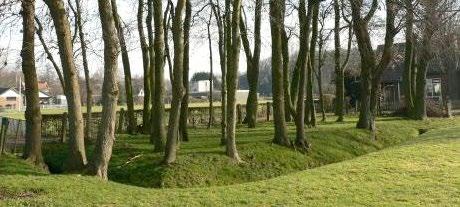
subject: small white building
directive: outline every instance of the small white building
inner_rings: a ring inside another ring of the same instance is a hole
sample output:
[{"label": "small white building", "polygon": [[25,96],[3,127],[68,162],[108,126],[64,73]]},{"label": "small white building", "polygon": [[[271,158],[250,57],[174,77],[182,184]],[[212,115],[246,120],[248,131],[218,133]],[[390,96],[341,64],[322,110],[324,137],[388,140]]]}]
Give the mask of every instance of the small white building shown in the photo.
[{"label": "small white building", "polygon": [[61,106],[67,106],[67,99],[65,95],[58,95],[56,96],[55,97],[55,104]]},{"label": "small white building", "polygon": [[209,92],[211,88],[211,85],[209,80],[203,80],[199,81],[193,82],[192,81],[191,88],[192,93],[196,93]]}]

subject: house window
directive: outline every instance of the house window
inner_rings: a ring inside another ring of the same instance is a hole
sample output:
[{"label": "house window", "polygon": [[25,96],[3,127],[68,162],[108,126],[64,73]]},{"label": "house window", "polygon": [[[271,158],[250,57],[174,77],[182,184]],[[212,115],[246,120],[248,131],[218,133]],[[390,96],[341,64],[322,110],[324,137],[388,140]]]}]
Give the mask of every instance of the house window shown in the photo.
[{"label": "house window", "polygon": [[428,98],[429,97],[440,97],[441,95],[441,79],[437,78],[432,78],[434,79],[427,79],[426,89]]},{"label": "house window", "polygon": [[7,97],[6,100],[9,101],[16,101],[16,97]]}]

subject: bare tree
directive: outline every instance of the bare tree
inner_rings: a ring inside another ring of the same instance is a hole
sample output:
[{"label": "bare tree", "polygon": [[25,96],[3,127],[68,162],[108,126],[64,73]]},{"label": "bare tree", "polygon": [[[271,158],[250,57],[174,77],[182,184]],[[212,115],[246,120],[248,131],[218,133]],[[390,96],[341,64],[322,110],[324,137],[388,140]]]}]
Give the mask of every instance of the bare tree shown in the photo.
[{"label": "bare tree", "polygon": [[190,49],[190,33],[192,14],[192,6],[190,1],[186,1],[186,11],[184,23],[184,65],[183,84],[185,88],[185,93],[181,104],[180,121],[180,127],[179,125],[181,136],[182,141],[189,141],[187,126],[188,122],[189,98],[190,89],[189,82],[189,71],[190,65],[189,67]]},{"label": "bare tree", "polygon": [[329,39],[332,31],[326,32],[326,24],[327,18],[331,13],[331,8],[332,4],[327,5],[322,5],[319,14],[319,20],[320,28],[318,34],[318,64],[317,69],[315,73],[317,81],[319,94],[319,105],[322,117],[322,122],[326,122],[326,114],[324,102],[323,82],[323,78],[322,69],[325,64],[326,56],[325,58],[326,50],[325,45]]},{"label": "bare tree", "polygon": [[221,83],[221,117],[222,115],[221,124],[221,143],[223,146],[226,142],[226,135],[227,121],[225,117],[227,116],[227,83],[226,79],[227,73],[227,49],[226,51],[228,41],[226,40],[229,38],[228,34],[229,28],[227,27],[227,23],[226,19],[229,18],[229,7],[227,10],[227,4],[229,5],[230,1],[228,0],[225,1],[226,7],[225,11],[224,16],[222,16],[220,7],[219,2],[215,3],[211,0],[211,4],[213,13],[216,19],[218,31],[218,37],[219,55],[221,71],[222,76]]},{"label": "bare tree", "polygon": [[418,58],[417,69],[414,104],[414,110],[412,114],[412,119],[424,119],[427,117],[426,108],[426,79],[428,71],[428,66],[435,56],[434,51],[434,45],[433,41],[435,36],[446,23],[449,19],[453,18],[453,14],[457,14],[460,10],[455,8],[457,1],[447,0],[437,1],[421,0],[420,3],[422,12],[421,23],[421,40],[417,56]]},{"label": "bare tree", "polygon": [[23,31],[23,41],[21,54],[22,60],[22,69],[25,81],[26,109],[25,115],[26,119],[26,132],[25,136],[26,140],[23,158],[37,166],[45,167],[42,155],[41,125],[42,115],[41,116],[40,106],[37,76],[35,64],[35,47],[34,43],[35,27],[34,23],[35,9],[35,0],[24,0],[22,3]]},{"label": "bare tree", "polygon": [[272,86],[273,94],[273,105],[274,117],[275,121],[274,123],[275,133],[273,141],[275,143],[284,146],[290,146],[291,144],[287,134],[287,130],[285,116],[285,109],[283,75],[283,59],[282,36],[284,28],[283,24],[284,20],[284,9],[283,9],[285,2],[282,0],[270,0],[270,19],[272,42],[272,78],[273,82]]},{"label": "bare tree", "polygon": [[304,23],[300,25],[300,35],[299,39],[300,41],[299,50],[298,61],[300,61],[299,66],[300,71],[299,76],[299,82],[298,89],[296,115],[295,119],[296,127],[296,137],[295,146],[300,148],[301,150],[305,150],[309,148],[309,144],[305,136],[305,109],[309,106],[306,106],[304,98],[308,73],[308,65],[310,57],[309,53],[310,51],[310,35],[311,31],[310,27],[312,19],[312,12],[314,6],[311,0],[308,6],[308,9],[306,10],[306,0],[299,0],[299,9],[298,14],[299,18],[299,22]]},{"label": "bare tree", "polygon": [[154,71],[155,82],[154,80],[155,85],[154,89],[155,91],[152,104],[153,107],[152,112],[153,116],[152,123],[153,127],[151,136],[155,146],[154,151],[158,152],[164,150],[164,142],[166,134],[164,123],[165,108],[164,103],[165,90],[164,77],[164,31],[162,7],[162,0],[154,0],[153,5],[154,13],[155,35],[154,43],[155,55],[155,66]]},{"label": "bare tree", "polygon": [[165,154],[164,161],[166,164],[170,164],[176,161],[178,127],[179,123],[181,102],[184,94],[183,78],[184,44],[184,39],[183,20],[182,20],[185,10],[187,0],[178,0],[175,10],[173,20],[172,31],[173,29],[174,51],[174,65],[172,85],[173,85],[172,94],[173,94],[169,119],[169,127],[167,135],[166,149]]},{"label": "bare tree", "polygon": [[[232,0],[232,12],[231,16],[227,16],[227,30],[231,28],[231,31],[226,31],[230,34],[228,39],[226,39],[228,48],[226,48],[227,52],[228,59],[227,64],[227,68],[228,72],[226,77],[228,97],[227,98],[227,112],[226,117],[227,121],[226,136],[226,154],[236,162],[241,162],[241,159],[238,153],[236,145],[236,91],[238,83],[238,75],[239,61],[241,42],[240,30],[241,0]],[[230,6],[228,2],[226,6]]]},{"label": "bare tree", "polygon": [[99,130],[93,160],[90,172],[104,180],[108,179],[107,171],[112,152],[113,143],[115,139],[115,133],[116,113],[119,90],[118,88],[117,77],[118,63],[117,63],[119,52],[119,43],[113,11],[113,6],[109,0],[98,0],[99,10],[102,28],[104,44],[104,77],[102,99],[103,106],[102,113],[103,118]]},{"label": "bare tree", "polygon": [[[87,52],[87,47],[86,40],[83,28],[82,9],[81,0],[75,0],[76,10],[72,5],[71,0],[68,1],[69,6],[74,14],[75,18],[75,32],[79,31],[78,32],[78,36],[80,40],[81,53],[83,61],[83,67],[85,79],[86,93],[86,114],[85,127],[84,131],[86,139],[90,139],[91,133],[92,123],[92,110],[93,100],[92,95],[93,93],[90,81],[90,76],[88,63]],[[75,35],[72,42],[74,42],[77,36]],[[58,69],[55,70],[58,71]]]},{"label": "bare tree", "polygon": [[117,7],[116,0],[111,0],[112,10],[114,17],[114,22],[118,33],[118,37],[121,49],[122,58],[122,62],[124,71],[125,88],[127,105],[127,112],[128,128],[127,130],[129,134],[134,134],[136,130],[136,123],[134,109],[134,101],[132,84],[131,73],[131,69],[128,51],[127,49],[121,17],[119,16]]},{"label": "bare tree", "polygon": [[407,114],[410,118],[413,114],[414,110],[415,81],[414,73],[416,75],[415,58],[415,51],[414,45],[415,41],[414,32],[414,6],[413,4],[414,0],[404,0],[404,4],[406,12],[405,19],[405,41],[406,39],[405,48],[404,70],[403,77],[403,91],[405,98],[405,106],[407,109]]},{"label": "bare tree", "polygon": [[213,81],[214,77],[213,64],[213,60],[212,43],[211,28],[212,12],[210,12],[209,20],[207,22],[207,35],[208,39],[209,57],[210,70],[209,79],[210,88],[209,95],[209,114],[208,125],[208,129],[212,127],[214,119],[213,100]]},{"label": "bare tree", "polygon": [[143,111],[143,133],[146,134],[150,132],[149,130],[148,123],[150,120],[150,94],[151,96],[150,89],[150,61],[152,61],[149,54],[149,46],[146,40],[143,21],[144,21],[144,0],[138,0],[138,11],[137,15],[138,31],[140,40],[140,44],[142,52],[143,65],[144,75],[143,73],[144,79],[144,85],[143,92],[144,90]]},{"label": "bare tree", "polygon": [[258,100],[258,84],[260,59],[261,47],[261,20],[263,1],[261,0],[255,0],[254,29],[254,50],[252,53],[251,49],[250,44],[247,33],[248,33],[243,15],[241,15],[240,25],[241,35],[244,50],[246,55],[247,69],[247,77],[249,85],[249,94],[247,99],[246,108],[246,116],[245,121],[248,125],[249,128],[255,128],[257,120]]},{"label": "bare tree", "polygon": [[78,74],[75,65],[75,61],[73,55],[72,35],[70,29],[70,24],[68,20],[63,0],[45,0],[52,16],[56,32],[64,77],[69,116],[69,122],[70,154],[65,166],[68,171],[80,171],[87,163],[84,141],[84,130],[83,117],[81,108],[80,87],[79,89]]},{"label": "bare tree", "polygon": [[375,53],[372,48],[372,45],[369,33],[369,22],[372,18],[377,10],[378,4],[377,0],[373,0],[370,10],[365,16],[361,16],[363,5],[362,1],[358,0],[350,0],[352,15],[353,26],[357,41],[361,57],[361,86],[360,115],[357,128],[370,129],[372,133],[371,135],[375,140],[376,136],[376,130],[375,119],[377,111],[378,97],[380,86],[381,76],[389,64],[392,58],[392,51],[394,38],[398,31],[395,27],[395,20],[397,11],[395,1],[393,0],[386,0],[386,28],[385,41],[380,60],[378,61]]},{"label": "bare tree", "polygon": [[[154,35],[154,27],[153,23],[154,17],[154,0],[147,0],[147,11],[148,11],[146,19],[147,32],[148,42],[149,60],[150,58],[149,65],[149,71],[148,76],[149,90],[144,92],[149,94],[148,100],[150,105],[155,97],[155,58]],[[144,133],[149,134],[153,132],[152,124],[154,119],[153,113],[152,109],[149,109],[148,114],[147,121],[144,125]],[[153,137],[151,135],[150,143],[154,143]]]},{"label": "bare tree", "polygon": [[[335,78],[336,86],[335,113],[338,117],[336,122],[343,122],[344,120],[345,106],[346,108],[345,97],[345,89],[344,76],[345,70],[349,60],[351,48],[352,34],[353,36],[352,24],[351,20],[347,19],[344,13],[344,8],[345,6],[342,0],[342,7],[340,7],[339,0],[334,0],[333,6],[334,8],[334,43],[335,47],[334,56],[335,70],[336,80]],[[349,31],[348,42],[348,47],[346,57],[342,63],[341,58],[341,39],[340,41],[341,24],[340,26],[341,15],[348,24]],[[340,14],[342,10],[342,15]]]},{"label": "bare tree", "polygon": [[312,35],[311,38],[309,56],[310,54],[309,61],[307,67],[307,104],[306,117],[307,121],[307,125],[314,127],[316,126],[316,112],[313,94],[313,88],[314,82],[313,75],[315,71],[315,66],[316,46],[318,38],[318,31],[319,11],[319,7],[320,1],[311,1],[308,5],[312,7],[312,26],[311,31]]}]

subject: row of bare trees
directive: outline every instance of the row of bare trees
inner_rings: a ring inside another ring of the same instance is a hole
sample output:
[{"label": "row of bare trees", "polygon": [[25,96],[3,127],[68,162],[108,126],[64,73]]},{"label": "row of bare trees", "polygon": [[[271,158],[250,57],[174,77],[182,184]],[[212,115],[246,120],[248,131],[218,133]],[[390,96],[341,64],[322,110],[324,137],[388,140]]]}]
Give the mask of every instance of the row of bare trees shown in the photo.
[{"label": "row of bare trees", "polygon": [[[432,47],[437,33],[447,34],[444,26],[459,10],[451,10],[458,4],[453,0],[434,1],[424,0],[384,0],[384,43],[380,50],[374,51],[371,31],[380,4],[378,0],[334,0],[325,2],[318,0],[301,0],[295,1],[269,0],[269,18],[271,33],[271,58],[274,124],[274,143],[280,145],[305,151],[312,147],[305,134],[306,127],[316,127],[316,113],[313,90],[316,77],[320,91],[320,106],[322,113],[322,121],[326,120],[323,101],[321,71],[324,61],[326,44],[333,33],[336,94],[335,111],[339,122],[344,121],[346,104],[345,99],[344,75],[348,64],[353,38],[359,50],[361,65],[360,76],[361,86],[358,128],[370,129],[372,138],[376,139],[376,120],[382,75],[392,62],[395,37],[404,26],[406,33],[405,74],[405,86],[406,104],[411,118],[422,119],[426,117],[425,94],[425,81],[429,62],[434,56]],[[22,0],[23,32],[22,65],[26,84],[27,109],[26,113],[27,125],[25,158],[38,165],[42,165],[40,133],[40,116],[34,48],[35,32],[59,76],[69,104],[69,156],[65,166],[68,171],[81,171],[86,168],[93,174],[105,179],[115,137],[116,110],[119,92],[117,80],[119,52],[122,58],[128,107],[128,134],[136,133],[130,63],[123,23],[118,10],[116,0],[98,0],[104,50],[104,80],[102,90],[103,109],[102,113],[104,118],[100,126],[93,158],[88,162],[85,146],[91,119],[91,89],[82,14],[82,2],[69,0],[67,4],[75,17],[75,34],[73,36],[65,1],[61,0],[45,0],[54,24],[59,51],[60,67],[44,41],[40,19],[35,14],[35,2],[31,0]],[[138,0],[137,22],[144,74],[144,100],[142,133],[149,135],[155,152],[164,152],[164,164],[175,163],[180,141],[188,141],[187,118],[189,95],[190,32],[194,17],[192,0],[167,1],[159,0]],[[206,0],[204,8],[197,10],[197,14],[208,8],[206,20],[210,53],[210,62],[212,71],[212,44],[210,28],[214,19],[218,37],[219,62],[222,75],[221,94],[222,109],[221,144],[226,146],[226,155],[237,162],[241,162],[236,143],[236,97],[241,47],[245,53],[249,86],[245,122],[250,129],[256,127],[258,80],[262,41],[262,21],[264,0],[254,0],[254,38],[251,44],[249,23],[241,0],[228,0],[222,1]],[[80,40],[86,85],[88,91],[86,128],[83,119],[74,45],[77,35]],[[165,123],[165,68],[168,64],[172,88],[172,103],[167,127]],[[290,64],[290,40],[297,28],[298,34],[297,55],[292,68]],[[298,28],[288,27],[285,22],[294,9],[297,14]],[[293,120],[296,127],[296,136],[294,142],[289,138],[287,123]],[[347,31],[347,50],[343,59],[342,43],[342,31]],[[326,33],[326,19],[329,15],[334,17],[334,28]],[[213,76],[211,71],[210,80],[212,88]],[[173,47],[168,46],[172,39]]]}]

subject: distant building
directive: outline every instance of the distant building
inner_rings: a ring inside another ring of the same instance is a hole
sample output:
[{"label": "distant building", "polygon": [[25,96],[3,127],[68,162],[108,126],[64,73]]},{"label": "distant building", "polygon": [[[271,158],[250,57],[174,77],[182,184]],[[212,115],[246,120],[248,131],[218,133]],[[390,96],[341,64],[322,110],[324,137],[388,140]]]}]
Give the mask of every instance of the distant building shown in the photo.
[{"label": "distant building", "polygon": [[50,92],[50,88],[47,82],[45,81],[39,81],[38,84],[38,90],[44,93],[48,93],[47,94]]},{"label": "distant building", "polygon": [[61,106],[67,106],[67,101],[66,96],[62,95],[58,95],[54,97],[54,104]]},{"label": "distant building", "polygon": [[191,92],[194,93],[209,92],[211,88],[211,85],[209,80],[199,80],[201,81],[192,82],[191,85]]},{"label": "distant building", "polygon": [[15,89],[11,88],[0,88],[0,109],[19,109],[21,106],[22,101],[22,97]]},{"label": "distant building", "polygon": [[[402,79],[404,71],[404,55],[405,43],[399,43],[394,45],[394,49],[395,53],[392,61],[388,68],[384,72],[382,78],[382,88],[381,107],[384,109],[394,110],[403,106],[405,100]],[[444,72],[441,65],[435,61],[429,61],[426,82],[426,99],[440,104],[442,100],[442,93],[443,83],[449,86],[446,92],[452,102],[452,106],[455,108],[460,108],[460,90],[457,89],[460,87],[460,72],[457,65],[451,65],[447,72]]]}]

